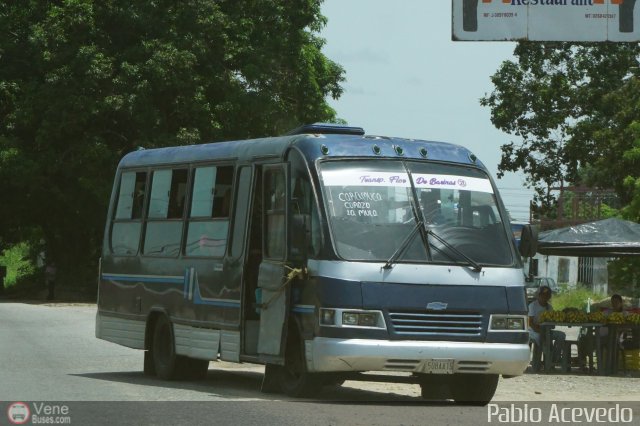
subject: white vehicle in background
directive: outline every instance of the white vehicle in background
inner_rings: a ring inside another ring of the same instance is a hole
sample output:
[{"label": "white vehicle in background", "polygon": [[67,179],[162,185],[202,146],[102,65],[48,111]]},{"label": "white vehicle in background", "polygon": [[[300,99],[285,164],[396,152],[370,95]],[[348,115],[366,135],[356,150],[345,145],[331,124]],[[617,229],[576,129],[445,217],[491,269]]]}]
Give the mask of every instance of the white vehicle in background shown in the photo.
[{"label": "white vehicle in background", "polygon": [[534,277],[532,282],[526,282],[525,289],[526,287],[527,301],[529,302],[533,301],[536,297],[539,287],[544,286],[550,287],[552,291],[555,295],[560,292],[560,288],[554,279],[550,277]]}]

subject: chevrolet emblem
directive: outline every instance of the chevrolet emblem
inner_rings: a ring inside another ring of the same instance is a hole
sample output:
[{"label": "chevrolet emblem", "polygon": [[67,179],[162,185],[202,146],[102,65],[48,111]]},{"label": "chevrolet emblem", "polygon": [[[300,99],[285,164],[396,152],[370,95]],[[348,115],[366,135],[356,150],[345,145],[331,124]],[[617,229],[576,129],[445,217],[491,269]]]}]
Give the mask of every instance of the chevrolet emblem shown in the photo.
[{"label": "chevrolet emblem", "polygon": [[446,309],[448,305],[447,303],[439,302],[431,302],[427,304],[426,309],[429,310],[444,310]]}]

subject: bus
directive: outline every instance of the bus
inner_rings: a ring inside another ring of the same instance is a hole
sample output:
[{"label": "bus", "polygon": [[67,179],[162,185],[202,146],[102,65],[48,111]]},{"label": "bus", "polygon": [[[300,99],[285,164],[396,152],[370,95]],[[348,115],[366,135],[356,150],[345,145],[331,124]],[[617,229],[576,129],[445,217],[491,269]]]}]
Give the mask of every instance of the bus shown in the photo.
[{"label": "bus", "polygon": [[[96,337],[144,352],[143,372],[166,380],[204,377],[212,360],[266,365],[262,390],[296,396],[312,396],[325,385],[339,385],[347,379],[375,380],[382,376],[420,385],[422,398],[486,404],[493,397],[500,377],[520,376],[530,363],[522,259],[531,242],[522,240],[520,250],[516,246],[504,206],[493,181],[482,162],[466,148],[448,143],[367,135],[362,128],[318,123],[301,127],[284,136],[133,151],[123,157],[117,168],[105,229],[100,264]],[[523,232],[523,240],[531,240],[530,232]]]}]

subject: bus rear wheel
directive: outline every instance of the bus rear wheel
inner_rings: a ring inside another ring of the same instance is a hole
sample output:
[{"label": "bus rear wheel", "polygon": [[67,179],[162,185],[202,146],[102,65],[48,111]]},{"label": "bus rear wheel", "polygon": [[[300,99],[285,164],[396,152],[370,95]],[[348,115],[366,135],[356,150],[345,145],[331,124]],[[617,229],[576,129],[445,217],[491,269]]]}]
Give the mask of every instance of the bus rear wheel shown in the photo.
[{"label": "bus rear wheel", "polygon": [[157,377],[164,380],[174,380],[178,379],[197,380],[204,378],[208,372],[209,360],[195,359],[180,355],[175,354],[175,342],[171,323],[167,317],[163,315],[157,318],[154,328],[153,335],[153,340],[151,350],[145,353],[145,375],[154,372]]},{"label": "bus rear wheel", "polygon": [[292,338],[288,343],[285,354],[285,365],[279,370],[279,382],[281,390],[287,395],[293,397],[310,397],[316,395],[321,389],[323,384],[322,375],[311,373],[307,371],[306,364],[302,348],[302,341],[293,333]]},{"label": "bus rear wheel", "polygon": [[154,328],[152,346],[152,358],[156,374],[160,379],[167,380],[174,380],[178,378],[181,369],[179,357],[175,354],[175,347],[172,327],[170,322],[166,316],[163,315],[158,317],[155,323]]},{"label": "bus rear wheel", "polygon": [[456,403],[470,405],[485,406],[490,402],[494,395],[498,384],[499,376],[495,374],[456,374],[454,377],[454,382],[451,388],[452,396]]}]

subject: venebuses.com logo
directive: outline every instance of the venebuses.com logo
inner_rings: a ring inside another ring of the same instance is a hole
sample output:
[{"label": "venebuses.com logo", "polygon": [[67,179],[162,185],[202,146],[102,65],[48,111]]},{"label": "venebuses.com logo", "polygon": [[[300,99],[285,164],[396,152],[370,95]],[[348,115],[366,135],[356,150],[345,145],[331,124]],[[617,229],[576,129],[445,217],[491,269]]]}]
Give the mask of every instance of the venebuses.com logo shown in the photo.
[{"label": "venebuses.com logo", "polygon": [[12,402],[7,409],[7,417],[10,423],[15,425],[32,424],[71,424],[70,407],[65,403],[37,402],[26,403],[24,402]]},{"label": "venebuses.com logo", "polygon": [[13,424],[19,425],[24,424],[28,422],[31,414],[28,404],[21,402],[15,402],[8,406],[7,412],[7,416],[9,421]]}]

